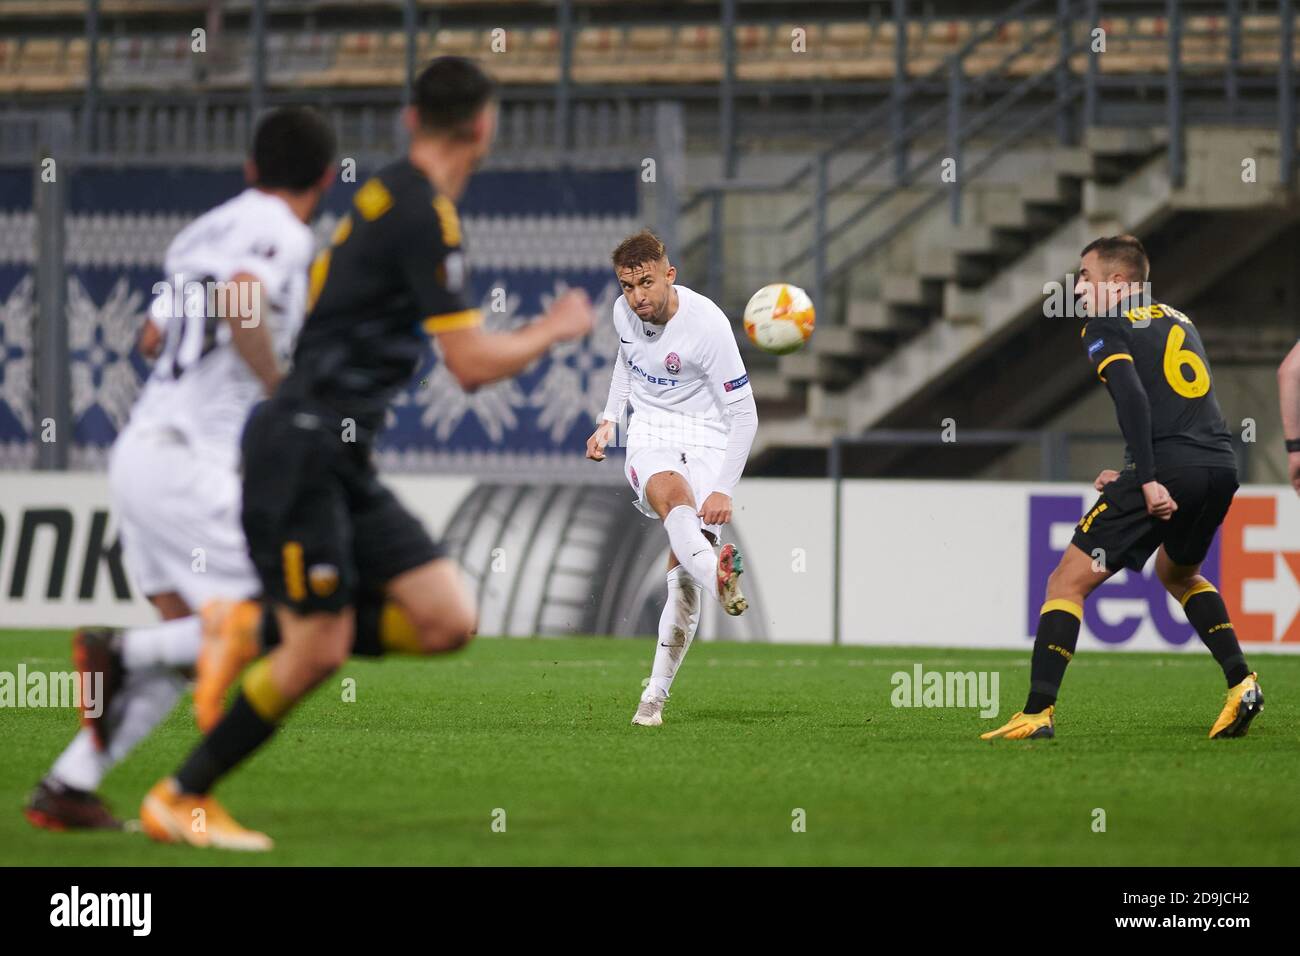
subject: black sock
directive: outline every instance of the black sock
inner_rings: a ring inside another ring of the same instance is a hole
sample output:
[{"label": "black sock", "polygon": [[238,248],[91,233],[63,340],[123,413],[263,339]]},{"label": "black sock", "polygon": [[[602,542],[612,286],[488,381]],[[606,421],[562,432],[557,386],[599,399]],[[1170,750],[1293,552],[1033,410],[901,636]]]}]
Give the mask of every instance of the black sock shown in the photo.
[{"label": "black sock", "polygon": [[281,643],[281,636],[274,607],[269,601],[263,604],[263,612],[261,620],[259,636],[262,654],[268,653]]},{"label": "black sock", "polygon": [[241,690],[230,710],[191,754],[175,777],[182,792],[201,795],[209,792],[218,780],[252,753],[274,733],[277,725],[266,720],[255,711]]},{"label": "black sock", "polygon": [[1031,665],[1031,687],[1023,713],[1035,715],[1055,703],[1066,668],[1074,653],[1078,639],[1082,616],[1082,608],[1070,601],[1049,601],[1043,607],[1036,635]]},{"label": "black sock", "polygon": [[1220,595],[1212,586],[1207,585],[1204,590],[1198,590],[1185,600],[1184,610],[1188,619],[1223,671],[1229,687],[1233,687],[1249,676],[1250,671],[1231,622],[1225,604]]},{"label": "black sock", "polygon": [[385,649],[381,641],[380,622],[386,599],[382,593],[371,594],[363,593],[358,595],[355,605],[355,631],[351,655],[361,657],[384,657]]}]

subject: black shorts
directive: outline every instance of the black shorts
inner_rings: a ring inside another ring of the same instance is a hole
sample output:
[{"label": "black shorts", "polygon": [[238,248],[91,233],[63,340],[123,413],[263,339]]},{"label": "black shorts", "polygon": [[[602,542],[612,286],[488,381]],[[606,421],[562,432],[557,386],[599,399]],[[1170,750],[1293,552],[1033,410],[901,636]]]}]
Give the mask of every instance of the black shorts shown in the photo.
[{"label": "black shorts", "polygon": [[390,579],[445,555],[419,522],[378,479],[366,444],[344,441],[337,415],[318,414],[293,401],[271,400],[255,410],[244,431],[242,521],[251,556],[267,596],[299,613],[335,612],[355,603],[356,594],[379,592]]},{"label": "black shorts", "polygon": [[1077,527],[1073,544],[1093,557],[1100,551],[1108,571],[1124,569],[1141,570],[1155,550],[1163,545],[1170,558],[1178,565],[1198,566],[1205,558],[1219,527],[1227,514],[1238,485],[1235,468],[1187,468],[1160,473],[1158,480],[1167,487],[1178,508],[1167,522],[1148,515],[1143,490],[1132,470],[1127,470],[1114,482],[1108,485]]}]

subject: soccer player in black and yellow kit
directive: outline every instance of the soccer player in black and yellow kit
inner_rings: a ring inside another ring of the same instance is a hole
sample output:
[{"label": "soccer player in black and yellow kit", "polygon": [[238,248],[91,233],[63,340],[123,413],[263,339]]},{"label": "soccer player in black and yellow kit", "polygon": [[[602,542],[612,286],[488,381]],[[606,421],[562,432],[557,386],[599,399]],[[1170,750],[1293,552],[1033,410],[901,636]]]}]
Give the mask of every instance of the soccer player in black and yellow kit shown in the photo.
[{"label": "soccer player in black and yellow kit", "polygon": [[252,414],[243,436],[243,524],[254,563],[274,609],[281,643],[247,670],[233,705],[176,772],[151,788],[140,810],[144,829],[156,840],[247,850],[270,849],[270,838],[239,825],[209,793],[216,782],[264,743],[297,701],[331,675],[353,653],[437,654],[461,648],[473,636],[477,612],[455,564],[377,477],[370,453],[392,396],[412,377],[423,354],[426,333],[437,338],[443,363],[467,390],[518,373],[558,342],[589,333],[595,319],[585,294],[576,290],[559,297],[542,319],[509,333],[483,332],[480,313],[466,302],[467,274],[456,201],[491,144],[496,115],[492,81],[470,61],[448,56],[434,60],[418,77],[405,118],[411,139],[407,157],[384,168],[356,192],[350,213],[311,269],[308,312],[290,370],[272,399]]},{"label": "soccer player in black and yellow kit", "polygon": [[983,739],[1053,738],[1055,704],[1064,672],[1076,649],[1084,600],[1095,588],[1123,568],[1140,571],[1157,548],[1156,573],[1170,595],[1180,602],[1189,620],[1224,672],[1229,690],[1225,705],[1210,731],[1210,738],[1243,736],[1262,707],[1263,697],[1255,674],[1249,670],[1221,596],[1199,569],[1238,487],[1236,461],[1226,423],[1214,395],[1209,364],[1197,331],[1186,316],[1166,303],[1148,303],[1143,293],[1150,270],[1145,250],[1134,236],[1100,238],[1084,248],[1075,292],[1089,318],[1082,334],[1084,350],[1112,397],[1127,446],[1124,471],[1105,470],[1094,483],[1101,496],[1078,525],[1071,545],[1050,577],[1032,655],[1030,692],[1024,710]]}]

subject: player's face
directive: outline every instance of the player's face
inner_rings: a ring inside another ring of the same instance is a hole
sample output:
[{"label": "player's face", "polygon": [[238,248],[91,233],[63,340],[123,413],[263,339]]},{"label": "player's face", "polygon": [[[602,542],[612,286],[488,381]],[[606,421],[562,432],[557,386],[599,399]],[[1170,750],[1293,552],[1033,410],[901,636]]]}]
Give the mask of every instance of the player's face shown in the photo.
[{"label": "player's face", "polygon": [[1078,301],[1078,310],[1083,316],[1094,317],[1109,313],[1114,305],[1124,293],[1128,284],[1120,274],[1106,275],[1105,264],[1094,250],[1083,257],[1080,263],[1074,292]]},{"label": "player's face", "polygon": [[667,313],[675,270],[665,259],[619,270],[617,274],[624,297],[629,305],[642,321],[663,324],[669,317]]},{"label": "player's face", "polygon": [[1140,291],[1140,284],[1121,272],[1107,272],[1107,265],[1096,252],[1091,252],[1081,260],[1074,292],[1078,301],[1078,312],[1087,317],[1115,314],[1117,303]]}]

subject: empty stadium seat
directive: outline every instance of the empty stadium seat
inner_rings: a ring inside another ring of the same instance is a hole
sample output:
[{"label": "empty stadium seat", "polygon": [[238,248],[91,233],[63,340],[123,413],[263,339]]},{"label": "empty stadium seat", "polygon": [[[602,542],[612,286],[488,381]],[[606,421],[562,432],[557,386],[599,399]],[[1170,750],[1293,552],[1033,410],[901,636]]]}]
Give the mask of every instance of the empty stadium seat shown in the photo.
[{"label": "empty stadium seat", "polygon": [[[737,78],[743,81],[888,80],[894,75],[895,22],[845,19],[834,21],[738,24],[734,32]],[[717,83],[723,75],[722,31],[716,24],[643,24],[630,26],[584,26],[573,37],[573,80],[584,84]],[[914,78],[935,73],[973,37],[979,37],[963,58],[963,72],[974,77],[998,72],[1011,77],[1029,76],[1053,66],[1059,53],[1059,30],[1050,18],[1016,18],[994,29],[991,18],[912,19],[907,26],[907,73]],[[272,32],[267,36],[268,80],[281,87],[362,87],[405,83],[406,37],[402,30]],[[418,36],[417,60],[447,54],[474,57],[505,84],[551,84],[560,78],[560,37],[553,25],[507,30],[505,52],[493,52],[491,28],[423,30]],[[118,36],[101,41],[101,80],[110,89],[148,88],[188,81],[195,65],[188,35]],[[0,39],[0,78],[8,91],[75,89],[85,84],[86,40],[75,38]],[[1103,16],[1107,50],[1096,59],[1099,70],[1111,74],[1161,74],[1168,64],[1168,21],[1162,16]],[[1197,13],[1182,20],[1180,58],[1189,70],[1210,72],[1227,68],[1230,40],[1228,19],[1216,13]],[[1252,13],[1241,21],[1241,70],[1258,73],[1275,70],[1279,53],[1278,16]],[[250,78],[248,35],[225,34],[204,81],[215,89],[239,89]],[[1076,43],[1087,38],[1092,27],[1080,20],[1073,31]],[[1087,70],[1089,54],[1077,53],[1070,62],[1075,71]],[[803,53],[791,49],[795,30],[803,30]]]}]

